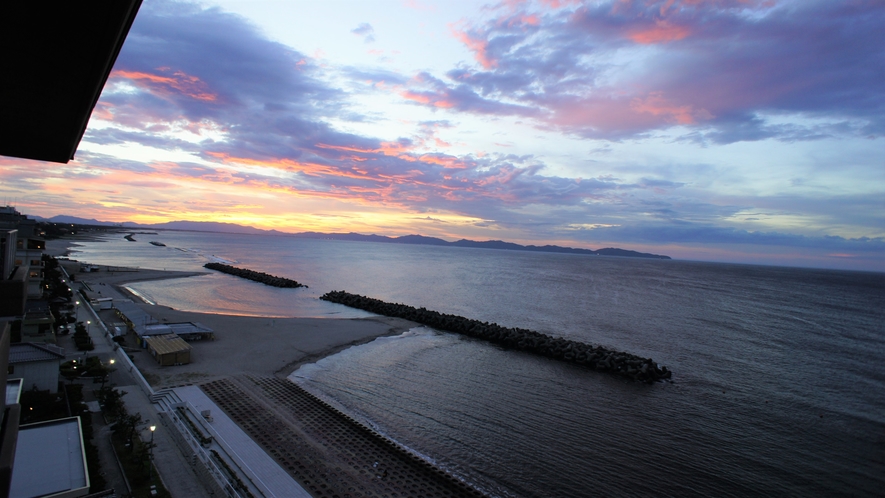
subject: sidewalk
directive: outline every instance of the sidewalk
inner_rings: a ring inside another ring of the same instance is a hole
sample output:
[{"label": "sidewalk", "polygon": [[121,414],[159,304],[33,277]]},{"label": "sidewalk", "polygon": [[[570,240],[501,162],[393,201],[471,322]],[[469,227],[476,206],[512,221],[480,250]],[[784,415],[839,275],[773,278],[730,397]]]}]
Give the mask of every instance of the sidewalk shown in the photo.
[{"label": "sidewalk", "polygon": [[159,415],[150,401],[136,385],[119,387],[128,393],[122,398],[130,414],[140,413],[145,423],[144,427],[140,433],[142,440],[148,441],[151,437],[148,427],[152,425],[156,426],[154,433],[154,442],[156,446],[153,450],[154,464],[163,483],[174,498],[211,498],[197,478],[192,469],[192,464],[182,454],[175,442],[171,440],[166,427],[160,423]]},{"label": "sidewalk", "polygon": [[[122,365],[116,364],[116,369],[108,377],[107,384],[112,384],[127,392],[123,399],[129,413],[133,414],[140,413],[145,424],[141,439],[150,440],[150,433],[146,428],[153,424],[157,426],[154,436],[155,447],[153,452],[155,468],[164,485],[174,498],[211,498],[194,473],[190,464],[165,432],[165,427],[159,423],[159,415],[145,392],[138,386],[135,377]],[[65,348],[67,359],[79,359],[85,356],[98,356],[106,365],[114,355],[114,344],[107,335],[88,304],[83,303],[82,296],[77,295],[82,303],[77,309],[77,321],[92,322],[87,328],[95,346],[94,350],[86,352],[78,351],[70,335],[59,337],[58,345]],[[129,492],[114,455],[109,438],[110,430],[100,413],[93,413],[93,443],[98,447],[101,465],[109,487],[113,487],[119,496]],[[95,401],[94,390],[99,388],[101,384],[95,384],[90,380],[82,381],[83,387],[84,401]],[[73,282],[75,291],[79,288],[79,283]]]}]

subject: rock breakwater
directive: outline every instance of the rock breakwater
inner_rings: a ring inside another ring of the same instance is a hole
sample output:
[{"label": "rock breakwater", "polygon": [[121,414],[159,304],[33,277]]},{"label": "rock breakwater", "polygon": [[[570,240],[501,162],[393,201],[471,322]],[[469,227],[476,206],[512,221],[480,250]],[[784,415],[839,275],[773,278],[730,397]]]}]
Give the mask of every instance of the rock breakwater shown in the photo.
[{"label": "rock breakwater", "polygon": [[649,383],[670,378],[672,374],[666,367],[660,367],[651,359],[566,339],[549,336],[532,330],[505,327],[494,323],[489,323],[402,304],[394,304],[371,298],[342,291],[332,291],[322,295],[320,299],[382,315],[401,318],[423,324],[438,330],[453,332],[484,340],[509,348],[533,353],[558,360],[583,365],[596,370],[630,378],[637,381]]},{"label": "rock breakwater", "polygon": [[289,288],[308,287],[296,281],[287,278],[274,276],[266,273],[256,271],[232,266],[220,263],[211,262],[204,265],[205,268],[215,270],[275,287],[284,288]]}]

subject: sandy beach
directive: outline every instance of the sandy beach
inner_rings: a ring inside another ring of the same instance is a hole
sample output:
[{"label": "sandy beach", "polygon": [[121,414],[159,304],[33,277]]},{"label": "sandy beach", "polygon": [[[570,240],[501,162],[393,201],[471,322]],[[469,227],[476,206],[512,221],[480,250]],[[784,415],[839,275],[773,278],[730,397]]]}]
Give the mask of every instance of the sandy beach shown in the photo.
[{"label": "sandy beach", "polygon": [[[127,290],[124,284],[141,281],[193,277],[207,272],[177,272],[100,266],[98,271],[80,272],[80,264],[72,260],[59,260],[75,281],[103,297],[132,301],[159,323],[196,322],[213,329],[215,340],[192,341],[191,363],[162,367],[143,349],[137,347],[134,332],[127,333],[124,348],[155,392],[164,388],[198,389],[209,395],[282,470],[313,496],[325,496],[335,488],[343,497],[359,489],[357,496],[423,495],[428,496],[477,496],[481,494],[348,418],[284,379],[302,364],[313,362],[352,346],[369,342],[381,336],[396,335],[420,325],[406,320],[380,316],[356,319],[316,318],[273,318],[179,311],[168,306],[147,303]],[[56,255],[66,254],[73,240],[62,240],[47,244]],[[113,309],[98,310],[99,317],[107,324],[119,321]]]},{"label": "sandy beach", "polygon": [[408,321],[384,317],[361,319],[289,318],[263,318],[178,311],[164,306],[141,305],[143,309],[161,322],[198,322],[214,330],[216,339],[212,341],[205,340],[190,343],[193,347],[190,364],[162,368],[145,352],[132,354],[134,361],[147,380],[156,388],[210,381],[225,377],[244,374],[287,376],[303,364],[313,362],[352,346],[368,342],[382,336],[399,334],[417,325]]},{"label": "sandy beach", "polygon": [[[197,322],[214,330],[215,340],[192,341],[191,364],[161,367],[146,351],[135,349],[135,335],[130,331],[126,340],[135,364],[155,389],[186,384],[206,382],[229,376],[247,374],[286,377],[304,363],[313,362],[352,346],[369,342],[378,337],[399,334],[420,325],[406,320],[382,316],[354,319],[318,318],[273,318],[180,311],[168,306],[149,304],[127,291],[125,284],[134,282],[193,277],[207,272],[184,272],[114,268],[110,271],[103,267],[97,272],[79,273],[79,262],[61,261],[76,282],[83,283],[106,297],[131,300],[160,323]],[[113,310],[104,310],[99,314],[107,324],[116,321]]]}]

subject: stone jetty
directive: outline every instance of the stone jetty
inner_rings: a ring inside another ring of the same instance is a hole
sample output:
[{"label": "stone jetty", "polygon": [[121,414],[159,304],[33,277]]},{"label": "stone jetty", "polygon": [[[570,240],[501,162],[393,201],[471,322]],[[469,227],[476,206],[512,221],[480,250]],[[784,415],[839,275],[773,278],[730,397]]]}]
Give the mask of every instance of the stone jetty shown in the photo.
[{"label": "stone jetty", "polygon": [[274,276],[266,273],[256,271],[232,266],[215,262],[211,262],[204,265],[205,268],[215,270],[275,287],[284,288],[289,288],[308,287],[296,281],[287,278]]},{"label": "stone jetty", "polygon": [[660,367],[651,359],[570,340],[551,336],[527,329],[503,327],[495,323],[482,322],[455,315],[445,314],[423,308],[415,308],[407,305],[387,303],[383,301],[342,291],[332,291],[323,295],[320,299],[387,316],[398,317],[426,325],[434,329],[458,333],[495,343],[506,348],[529,352],[554,359],[586,366],[593,369],[630,378],[637,381],[649,383],[670,378],[672,374],[666,367]]}]

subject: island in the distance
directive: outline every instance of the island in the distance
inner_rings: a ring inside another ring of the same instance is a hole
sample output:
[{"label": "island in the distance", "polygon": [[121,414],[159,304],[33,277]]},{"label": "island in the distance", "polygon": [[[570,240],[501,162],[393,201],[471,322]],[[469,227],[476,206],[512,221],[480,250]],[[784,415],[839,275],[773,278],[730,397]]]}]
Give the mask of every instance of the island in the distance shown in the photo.
[{"label": "island in the distance", "polygon": [[548,245],[540,246],[519,244],[497,240],[479,241],[463,239],[451,242],[440,238],[417,235],[409,235],[393,237],[372,234],[368,235],[351,232],[343,233],[302,232],[298,233],[283,232],[276,230],[266,230],[229,223],[186,221],[175,221],[166,223],[146,225],[131,223],[116,223],[102,222],[92,219],[85,219],[68,216],[57,216],[48,219],[36,217],[41,221],[53,223],[78,224],[82,225],[124,228],[153,229],[250,234],[280,235],[300,238],[342,240],[423,245],[511,250],[543,252],[660,259],[672,259],[668,256],[641,252],[617,248],[605,248],[596,250]]}]

